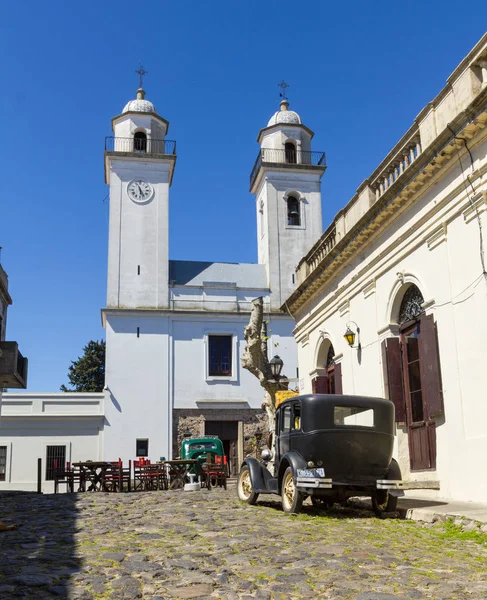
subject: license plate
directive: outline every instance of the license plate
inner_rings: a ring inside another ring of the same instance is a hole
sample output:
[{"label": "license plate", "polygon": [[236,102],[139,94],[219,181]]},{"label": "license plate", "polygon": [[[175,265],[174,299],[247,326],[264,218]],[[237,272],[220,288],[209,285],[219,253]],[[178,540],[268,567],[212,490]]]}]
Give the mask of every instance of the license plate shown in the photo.
[{"label": "license plate", "polygon": [[299,477],[312,478],[321,477],[325,477],[325,472],[324,468],[317,468],[313,469],[298,469],[297,472],[297,476]]}]

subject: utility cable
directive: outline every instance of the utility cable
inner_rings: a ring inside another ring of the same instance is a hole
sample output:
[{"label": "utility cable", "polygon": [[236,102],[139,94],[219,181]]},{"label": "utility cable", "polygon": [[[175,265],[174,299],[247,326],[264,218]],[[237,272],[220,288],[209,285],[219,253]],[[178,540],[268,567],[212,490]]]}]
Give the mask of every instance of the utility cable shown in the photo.
[{"label": "utility cable", "polygon": [[[465,179],[467,180],[471,188],[474,196],[476,191],[469,176],[465,174],[461,160],[459,147],[457,150],[457,155],[460,166],[465,187],[465,191],[470,204],[472,208],[475,212],[479,229],[480,254],[480,258],[482,269],[482,275],[487,277],[487,270],[486,272],[483,242],[483,234],[481,218],[477,208],[469,194]],[[456,134],[448,123],[447,127],[455,139],[463,142],[466,150],[468,153],[470,158],[472,174],[474,170],[474,163],[472,154],[468,146],[466,138],[458,136]]]}]

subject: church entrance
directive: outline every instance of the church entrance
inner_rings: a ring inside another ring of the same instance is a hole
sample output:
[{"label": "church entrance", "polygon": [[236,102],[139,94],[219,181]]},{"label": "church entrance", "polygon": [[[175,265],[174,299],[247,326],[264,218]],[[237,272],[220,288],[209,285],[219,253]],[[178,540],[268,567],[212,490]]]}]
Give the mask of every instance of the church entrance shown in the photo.
[{"label": "church entrance", "polygon": [[229,473],[231,477],[236,477],[239,471],[238,456],[238,421],[207,421],[205,423],[205,435],[216,435],[222,440],[225,454],[229,465]]}]

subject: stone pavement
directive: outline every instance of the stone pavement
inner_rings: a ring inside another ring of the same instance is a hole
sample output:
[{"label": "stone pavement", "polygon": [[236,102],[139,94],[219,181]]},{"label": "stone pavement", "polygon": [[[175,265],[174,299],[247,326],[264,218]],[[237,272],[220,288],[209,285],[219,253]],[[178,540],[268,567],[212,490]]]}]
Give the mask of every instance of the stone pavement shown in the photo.
[{"label": "stone pavement", "polygon": [[[401,518],[427,522],[445,521],[450,518],[465,525],[470,523],[485,524],[485,528],[482,527],[483,531],[487,532],[487,504],[481,503],[454,501],[447,499],[438,498],[433,500],[429,500],[410,495],[398,499],[398,511]],[[352,500],[354,505],[365,508],[371,508],[371,504],[370,499],[366,498]]]},{"label": "stone pavement", "polygon": [[213,598],[225,600],[320,598],[347,600],[442,599],[487,599],[487,536],[477,528],[465,531],[450,523],[420,523],[396,519],[378,519],[364,509],[338,507],[322,513],[307,503],[301,516],[283,514],[276,496],[261,497],[257,507],[239,503],[232,488],[188,493],[177,491],[122,494],[102,494],[16,495],[0,494],[0,519],[21,524],[16,531],[0,533],[0,600],[67,598],[81,600],[109,598],[114,600]]}]

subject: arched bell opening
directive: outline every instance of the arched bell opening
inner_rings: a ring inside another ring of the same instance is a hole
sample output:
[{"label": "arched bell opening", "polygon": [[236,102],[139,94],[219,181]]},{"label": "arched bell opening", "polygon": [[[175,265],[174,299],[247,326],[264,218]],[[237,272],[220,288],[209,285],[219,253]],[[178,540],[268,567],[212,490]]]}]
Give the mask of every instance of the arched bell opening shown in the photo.
[{"label": "arched bell opening", "polygon": [[289,196],[287,199],[287,217],[288,225],[293,226],[298,226],[301,224],[300,207],[299,200],[293,196]]},{"label": "arched bell opening", "polygon": [[289,164],[296,164],[297,162],[297,156],[296,147],[294,143],[292,142],[286,142],[285,145],[285,162]]},{"label": "arched bell opening", "polygon": [[141,131],[137,131],[134,135],[134,151],[137,152],[147,152],[147,136],[145,132]]}]

